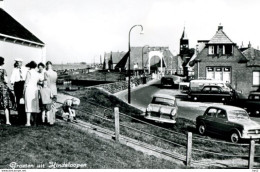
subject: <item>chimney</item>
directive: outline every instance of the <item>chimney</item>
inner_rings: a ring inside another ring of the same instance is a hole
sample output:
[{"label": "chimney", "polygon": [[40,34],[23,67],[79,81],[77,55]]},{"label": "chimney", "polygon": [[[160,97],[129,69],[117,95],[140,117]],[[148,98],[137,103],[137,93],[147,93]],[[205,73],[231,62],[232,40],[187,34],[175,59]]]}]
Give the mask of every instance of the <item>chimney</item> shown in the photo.
[{"label": "chimney", "polygon": [[221,30],[223,30],[223,25],[222,27],[221,22],[218,27],[218,31]]},{"label": "chimney", "polygon": [[248,48],[251,48],[251,44],[249,40]]},{"label": "chimney", "polygon": [[0,0],[0,8],[2,8],[3,10],[4,6],[4,0]]},{"label": "chimney", "polygon": [[223,30],[223,26],[220,24],[218,27],[218,31],[221,30]]}]

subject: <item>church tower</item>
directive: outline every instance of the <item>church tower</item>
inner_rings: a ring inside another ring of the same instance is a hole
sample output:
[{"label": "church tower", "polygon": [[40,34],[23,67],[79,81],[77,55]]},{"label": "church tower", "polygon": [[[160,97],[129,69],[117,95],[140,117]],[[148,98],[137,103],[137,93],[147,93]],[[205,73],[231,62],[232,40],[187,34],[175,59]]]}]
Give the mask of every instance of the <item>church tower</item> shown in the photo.
[{"label": "church tower", "polygon": [[187,54],[190,52],[188,52],[189,50],[189,41],[187,35],[185,31],[185,26],[183,32],[183,33],[180,40],[180,53],[179,53],[181,57],[182,57]]}]

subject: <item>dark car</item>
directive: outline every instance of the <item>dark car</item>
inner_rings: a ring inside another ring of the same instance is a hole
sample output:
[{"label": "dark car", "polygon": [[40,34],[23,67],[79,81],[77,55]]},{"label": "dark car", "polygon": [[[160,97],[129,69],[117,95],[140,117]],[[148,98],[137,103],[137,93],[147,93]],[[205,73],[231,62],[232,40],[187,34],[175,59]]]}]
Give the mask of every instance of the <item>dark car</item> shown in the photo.
[{"label": "dark car", "polygon": [[203,87],[202,90],[198,91],[189,91],[188,93],[188,97],[193,100],[195,101],[199,100],[203,100],[218,101],[227,102],[231,100],[232,98],[232,92],[221,87],[222,86],[212,85],[207,85]]},{"label": "dark car", "polygon": [[220,134],[218,135],[227,136],[230,140],[231,142],[236,143],[241,139],[259,139],[260,137],[260,124],[250,119],[249,115],[248,114],[244,109],[238,107],[223,105],[219,105],[221,106],[212,106],[208,107],[203,115],[196,118],[196,125],[198,132],[203,136],[206,132],[211,133]]},{"label": "dark car", "polygon": [[260,92],[251,92],[248,97],[248,98],[241,93],[235,91],[232,98],[232,101],[228,102],[229,105],[231,105],[239,107],[246,109],[250,116],[259,116],[260,112]]},{"label": "dark car", "polygon": [[165,74],[167,75],[164,75],[161,79],[161,85],[163,86],[167,85],[172,86],[178,86],[180,82],[182,82],[183,79],[184,78],[176,75]]},{"label": "dark car", "polygon": [[245,104],[245,107],[248,113],[251,115],[259,116],[260,112],[260,92],[251,92],[248,97],[248,99]]}]

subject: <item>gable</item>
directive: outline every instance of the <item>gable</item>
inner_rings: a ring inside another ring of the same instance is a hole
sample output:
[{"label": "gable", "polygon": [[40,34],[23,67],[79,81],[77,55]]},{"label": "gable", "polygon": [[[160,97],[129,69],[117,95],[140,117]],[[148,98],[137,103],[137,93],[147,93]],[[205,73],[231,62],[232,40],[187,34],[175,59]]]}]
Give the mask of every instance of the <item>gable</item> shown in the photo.
[{"label": "gable", "polygon": [[0,7],[0,36],[3,37],[8,36],[6,37],[14,38],[12,39],[18,38],[29,41],[41,44],[45,44],[44,43],[28,30],[18,22],[10,15],[2,9]]},{"label": "gable", "polygon": [[217,32],[208,43],[209,44],[234,44],[231,40],[224,32],[222,29],[218,30]]},{"label": "gable", "polygon": [[[244,63],[248,61],[246,58],[239,50],[235,45],[234,47],[233,54],[231,55],[209,55],[208,52],[208,46],[207,46],[197,55],[196,59],[200,59],[202,63],[203,62],[221,62],[226,63],[224,62],[229,62]],[[193,60],[195,60],[194,58]]]}]

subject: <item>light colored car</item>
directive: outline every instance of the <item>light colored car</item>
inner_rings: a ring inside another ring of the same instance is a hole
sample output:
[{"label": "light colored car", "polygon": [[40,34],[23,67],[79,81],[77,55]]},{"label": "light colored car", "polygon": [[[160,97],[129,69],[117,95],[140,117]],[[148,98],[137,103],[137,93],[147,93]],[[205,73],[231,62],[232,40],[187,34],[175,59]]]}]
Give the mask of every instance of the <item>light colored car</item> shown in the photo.
[{"label": "light colored car", "polygon": [[161,122],[166,123],[172,123],[172,124],[176,123],[176,120],[178,108],[176,100],[177,99],[173,96],[169,95],[160,93],[161,94],[155,94],[153,97],[151,102],[148,106],[146,110],[145,117],[147,119]]},{"label": "light colored car", "polygon": [[196,124],[198,131],[201,135],[203,135],[207,132],[218,134],[220,135],[229,137],[230,141],[234,143],[236,143],[241,139],[260,139],[260,124],[255,121],[251,120],[247,112],[243,109],[238,107],[224,105],[220,105],[218,106],[212,106],[208,107],[203,115],[196,118]]}]

